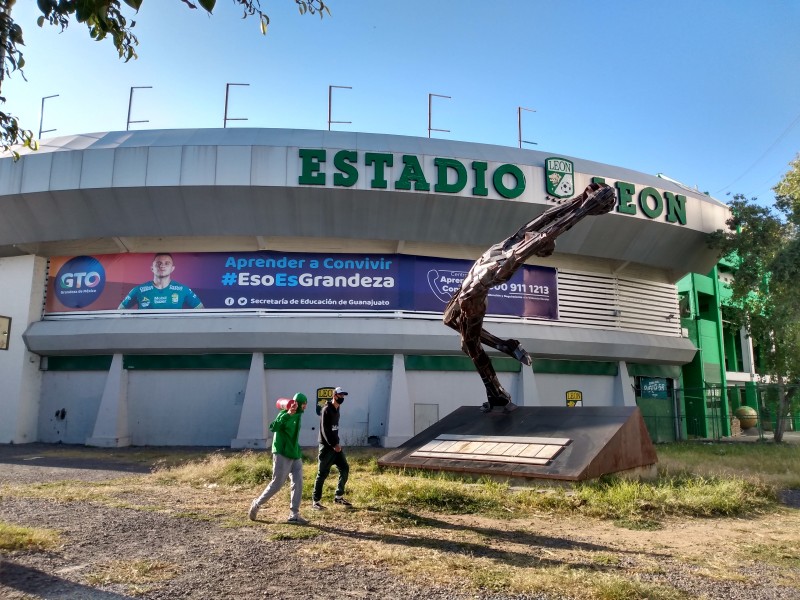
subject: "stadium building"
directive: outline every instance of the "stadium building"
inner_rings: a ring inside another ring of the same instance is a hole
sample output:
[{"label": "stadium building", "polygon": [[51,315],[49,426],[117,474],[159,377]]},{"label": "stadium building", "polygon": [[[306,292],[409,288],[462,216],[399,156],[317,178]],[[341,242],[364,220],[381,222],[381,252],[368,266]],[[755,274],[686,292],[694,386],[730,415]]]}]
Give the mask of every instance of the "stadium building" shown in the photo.
[{"label": "stadium building", "polygon": [[[532,368],[491,352],[502,385],[524,406],[617,406],[656,403],[665,414],[681,414],[673,391],[697,351],[681,321],[677,282],[689,273],[710,273],[718,258],[705,244],[705,234],[723,227],[729,211],[723,203],[673,181],[606,164],[523,149],[423,138],[342,132],[240,128],[212,130],[163,130],[86,134],[46,140],[37,151],[0,159],[0,411],[0,443],[55,442],[101,446],[178,445],[265,447],[270,438],[266,425],[276,413],[275,399],[301,392],[322,404],[336,385],[350,392],[342,411],[342,439],[349,445],[396,446],[464,404],[478,406],[486,400],[480,377],[460,349],[459,335],[442,324],[442,309],[477,256],[558,201],[578,194],[593,180],[614,186],[618,203],[610,214],[585,219],[559,238],[553,256],[532,260],[490,296],[485,328],[501,338],[517,338],[535,359]],[[305,417],[300,444],[315,445],[318,422]]]}]

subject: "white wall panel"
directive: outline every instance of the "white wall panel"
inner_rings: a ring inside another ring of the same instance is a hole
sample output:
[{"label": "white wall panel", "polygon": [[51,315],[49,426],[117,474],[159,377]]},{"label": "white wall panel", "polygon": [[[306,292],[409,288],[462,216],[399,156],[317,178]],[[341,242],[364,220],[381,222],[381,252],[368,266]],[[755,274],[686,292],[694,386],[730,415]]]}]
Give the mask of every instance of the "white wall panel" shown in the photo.
[{"label": "white wall panel", "polygon": [[182,149],[182,157],[180,177],[181,177],[181,185],[191,186],[198,185],[214,185],[215,181],[216,167],[216,146],[184,146]]},{"label": "white wall panel", "polygon": [[145,185],[147,169],[148,147],[135,147],[131,148],[121,147],[114,150],[114,161],[112,181],[112,186],[117,187],[137,187]]},{"label": "white wall panel", "polygon": [[20,192],[25,193],[40,192],[49,190],[50,177],[53,155],[52,153],[44,153],[26,156],[21,165],[23,172]]},{"label": "white wall panel", "polygon": [[83,152],[80,188],[102,188],[111,187],[114,162],[114,152],[103,150],[87,150]]},{"label": "white wall panel", "polygon": [[[540,397],[542,406],[566,407],[566,391],[577,390],[583,392],[583,406],[589,407],[621,405],[622,399],[615,399],[614,389],[616,378],[611,376],[564,374],[536,374],[536,382]],[[575,410],[580,410],[580,407],[575,407]]]},{"label": "white wall panel", "polygon": [[23,172],[22,163],[23,158],[19,161],[7,160],[0,160],[0,195],[6,195],[11,196],[19,193],[21,188]]},{"label": "white wall panel", "polygon": [[216,185],[241,185],[245,186],[250,185],[251,175],[252,146],[221,146],[217,148],[216,172],[215,177]]},{"label": "white wall panel", "polygon": [[146,186],[178,186],[180,182],[180,171],[182,152],[181,146],[156,146],[149,148],[148,155],[146,178]]},{"label": "white wall panel", "polygon": [[[270,146],[252,146],[251,186],[279,186],[286,185],[288,181],[297,182],[297,166],[293,163],[293,173],[287,175],[287,152],[292,151],[285,148],[277,148]],[[296,149],[294,149],[295,154],[292,156],[296,156]],[[295,179],[290,179],[292,174]]]},{"label": "white wall panel", "polygon": [[[485,388],[477,371],[407,371],[408,387],[411,404],[437,404],[439,408],[439,416],[440,420],[462,406],[474,406],[476,419],[481,416],[480,409],[481,405],[487,401]],[[521,397],[521,378],[518,373],[501,372],[497,374],[500,383],[509,393],[516,404],[525,405],[524,398]]]},{"label": "white wall panel", "polygon": [[132,445],[197,445],[230,446],[231,440],[236,437],[248,372],[244,370],[172,370],[168,371],[128,371],[128,410]]},{"label": "white wall panel", "polygon": [[79,152],[58,152],[53,154],[52,167],[50,177],[50,190],[73,190],[80,187],[81,171],[82,166],[83,154]]},{"label": "white wall panel", "polygon": [[70,371],[48,371],[43,374],[41,403],[39,411],[38,432],[38,441],[45,443],[83,444],[92,435],[108,371],[86,371],[82,372]]}]

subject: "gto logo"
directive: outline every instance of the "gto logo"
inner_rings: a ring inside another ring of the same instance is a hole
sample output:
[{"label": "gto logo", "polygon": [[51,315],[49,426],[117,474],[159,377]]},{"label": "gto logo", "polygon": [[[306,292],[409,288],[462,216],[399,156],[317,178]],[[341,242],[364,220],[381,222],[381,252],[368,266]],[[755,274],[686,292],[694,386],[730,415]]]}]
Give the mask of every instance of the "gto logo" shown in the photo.
[{"label": "gto logo", "polygon": [[80,256],[71,259],[64,264],[56,275],[54,289],[56,298],[66,307],[76,309],[86,307],[99,298],[103,291],[106,277],[104,268],[98,259],[90,256]]},{"label": "gto logo", "polygon": [[80,287],[94,288],[102,282],[102,278],[99,272],[93,271],[94,272],[65,273],[61,274],[59,281],[62,288],[82,288]]}]

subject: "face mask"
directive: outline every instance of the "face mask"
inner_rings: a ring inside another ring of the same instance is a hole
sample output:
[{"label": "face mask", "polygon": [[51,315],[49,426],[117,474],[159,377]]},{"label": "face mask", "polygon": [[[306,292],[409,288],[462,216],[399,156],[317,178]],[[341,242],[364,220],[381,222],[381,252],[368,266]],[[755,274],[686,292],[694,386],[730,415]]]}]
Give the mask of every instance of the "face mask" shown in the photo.
[{"label": "face mask", "polygon": [[338,398],[337,397],[337,401],[340,405],[344,403],[345,397],[343,396]]}]

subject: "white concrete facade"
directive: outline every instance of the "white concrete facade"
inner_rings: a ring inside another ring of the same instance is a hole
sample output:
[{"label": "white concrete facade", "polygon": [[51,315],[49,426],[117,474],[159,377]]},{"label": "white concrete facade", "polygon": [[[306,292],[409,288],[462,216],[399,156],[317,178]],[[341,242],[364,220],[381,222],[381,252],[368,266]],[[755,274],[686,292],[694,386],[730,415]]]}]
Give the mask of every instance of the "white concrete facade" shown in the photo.
[{"label": "white concrete facade", "polygon": [[22,335],[29,325],[41,318],[46,272],[46,259],[34,256],[0,257],[0,279],[5,283],[0,289],[0,315],[11,318],[11,328],[7,350],[0,351],[0,403],[3,416],[0,420],[0,443],[25,443],[38,441],[39,404],[41,389],[41,373],[39,369],[39,357],[28,350],[23,341]]},{"label": "white concrete facade", "polygon": [[[370,252],[471,259],[549,206],[543,190],[546,153],[448,141],[336,132],[235,129],[104,133],[51,140],[37,153],[25,153],[18,163],[0,158],[0,200],[7,216],[0,223],[0,280],[14,284],[0,287],[0,315],[13,317],[9,350],[0,352],[0,443],[57,442],[103,446],[146,445],[199,445],[265,448],[271,443],[267,424],[276,412],[273,399],[303,390],[312,402],[316,388],[344,385],[351,391],[342,416],[343,437],[351,444],[395,446],[412,437],[419,422],[433,414],[441,418],[461,405],[481,405],[484,390],[475,371],[408,369],[405,361],[414,356],[462,357],[457,334],[443,326],[438,315],[318,312],[305,314],[210,312],[192,315],[79,314],[55,317],[43,315],[48,257],[170,250],[177,252],[238,251]],[[538,359],[611,363],[616,374],[540,373],[527,369],[500,373],[500,380],[520,405],[563,405],[566,390],[582,388],[586,406],[634,405],[628,364],[681,365],[691,360],[695,350],[670,315],[678,314],[674,283],[689,271],[707,272],[717,259],[705,246],[705,234],[723,226],[728,208],[709,197],[652,176],[574,158],[578,190],[597,177],[619,187],[620,211],[577,226],[559,239],[555,256],[536,262],[558,269],[560,314],[558,321],[487,319],[487,327],[501,337],[516,337]],[[510,163],[525,175],[526,191],[510,200],[489,184],[483,197],[472,194],[474,181],[458,192],[435,191],[437,157],[485,165],[488,173]],[[243,355],[247,365],[234,368],[138,370],[125,365],[128,356]],[[352,356],[353,369],[338,361],[301,368],[264,368],[266,356]],[[334,185],[333,157],[343,149],[357,153],[360,180],[351,189]],[[432,189],[423,191],[397,189],[405,156],[416,155]],[[327,151],[324,185],[299,183],[315,174],[298,153],[302,148]],[[387,190],[373,187],[377,175],[362,165],[370,152],[393,157],[394,167],[386,169]],[[51,370],[48,359],[108,357],[109,367]],[[653,198],[685,197],[685,223],[667,221]],[[301,444],[316,444],[317,419],[311,410],[304,420]],[[385,357],[380,369],[363,365],[359,357]],[[627,183],[644,196],[624,204]]]}]

